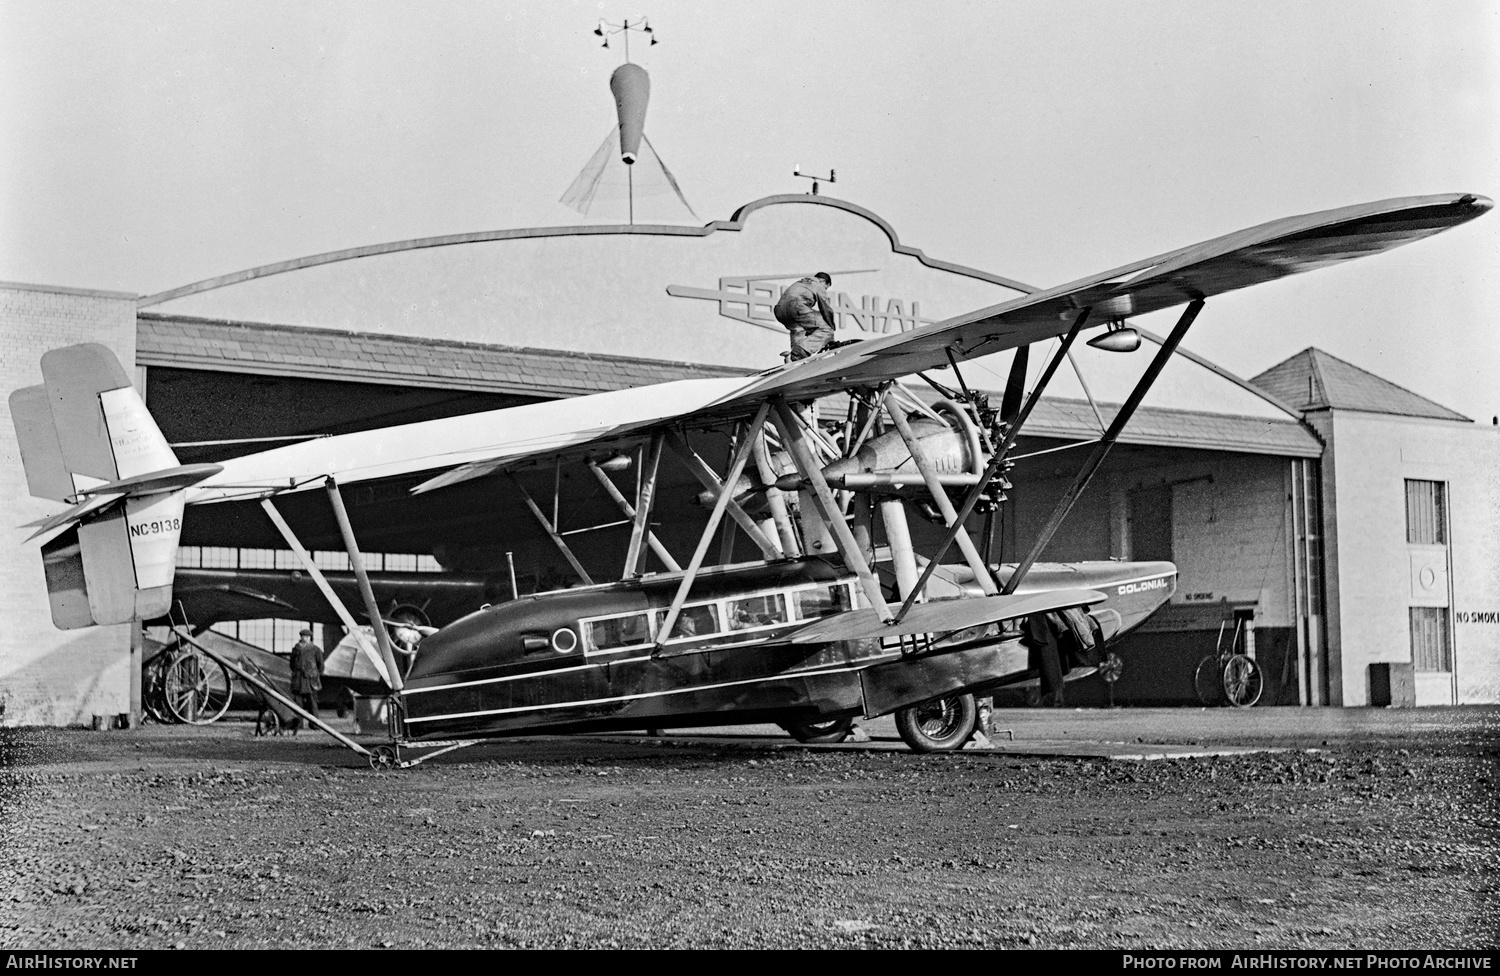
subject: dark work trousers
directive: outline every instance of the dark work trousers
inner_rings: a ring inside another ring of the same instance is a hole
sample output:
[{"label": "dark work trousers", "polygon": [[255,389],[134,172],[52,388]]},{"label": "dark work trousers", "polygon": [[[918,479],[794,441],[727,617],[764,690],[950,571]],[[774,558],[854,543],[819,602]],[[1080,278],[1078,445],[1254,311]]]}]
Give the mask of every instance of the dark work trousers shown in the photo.
[{"label": "dark work trousers", "polygon": [[1060,707],[1064,702],[1063,687],[1064,683],[1057,634],[1046,615],[1034,614],[1026,619],[1023,629],[1022,643],[1028,647],[1028,668],[1040,672],[1040,691],[1042,703]]}]

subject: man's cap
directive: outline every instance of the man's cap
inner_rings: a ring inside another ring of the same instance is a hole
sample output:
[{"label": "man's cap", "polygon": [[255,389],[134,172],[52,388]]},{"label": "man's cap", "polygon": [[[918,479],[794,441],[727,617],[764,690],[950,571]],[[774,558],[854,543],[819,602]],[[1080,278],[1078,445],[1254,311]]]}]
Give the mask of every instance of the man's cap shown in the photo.
[{"label": "man's cap", "polygon": [[820,271],[813,276],[820,279],[827,285],[831,285],[832,281],[831,277],[828,273]]},{"label": "man's cap", "polygon": [[312,636],[312,630],[305,628],[300,631],[300,635],[309,637]]}]

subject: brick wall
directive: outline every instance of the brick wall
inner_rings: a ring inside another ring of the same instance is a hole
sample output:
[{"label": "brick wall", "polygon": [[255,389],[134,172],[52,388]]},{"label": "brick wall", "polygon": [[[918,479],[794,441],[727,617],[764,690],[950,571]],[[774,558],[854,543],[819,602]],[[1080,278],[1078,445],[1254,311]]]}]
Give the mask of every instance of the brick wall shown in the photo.
[{"label": "brick wall", "polygon": [[[5,623],[0,633],[0,725],[89,725],[95,715],[114,716],[131,710],[130,627],[123,625],[61,632],[52,625],[38,541],[24,542],[30,532],[19,525],[61,510],[61,503],[29,497],[7,401],[0,403],[0,486],[6,535],[4,556],[0,560],[0,591]],[[5,393],[41,382],[40,357],[48,349],[86,341],[100,342],[113,350],[130,372],[135,362],[135,296],[115,293],[0,283],[0,379]]]}]

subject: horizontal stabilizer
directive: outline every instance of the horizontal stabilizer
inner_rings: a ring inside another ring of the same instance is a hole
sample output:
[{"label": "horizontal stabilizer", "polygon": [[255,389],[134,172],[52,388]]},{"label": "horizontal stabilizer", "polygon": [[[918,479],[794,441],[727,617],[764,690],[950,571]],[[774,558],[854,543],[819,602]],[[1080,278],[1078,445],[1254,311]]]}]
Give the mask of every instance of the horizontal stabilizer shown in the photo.
[{"label": "horizontal stabilizer", "polygon": [[33,539],[64,525],[76,525],[89,516],[101,512],[113,502],[117,501],[119,496],[109,495],[96,495],[53,516],[27,523],[23,527],[36,529],[26,541]]},{"label": "horizontal stabilizer", "polygon": [[1105,594],[1090,589],[1065,589],[1026,595],[1005,595],[937,601],[915,604],[899,624],[886,624],[875,608],[859,609],[823,618],[792,633],[787,639],[792,643],[810,644],[922,634],[942,634],[1034,614],[1093,604],[1107,599]]},{"label": "horizontal stabilizer", "polygon": [[173,491],[191,486],[223,471],[223,465],[211,463],[197,463],[167,468],[80,489],[78,495],[118,494],[132,497]]}]

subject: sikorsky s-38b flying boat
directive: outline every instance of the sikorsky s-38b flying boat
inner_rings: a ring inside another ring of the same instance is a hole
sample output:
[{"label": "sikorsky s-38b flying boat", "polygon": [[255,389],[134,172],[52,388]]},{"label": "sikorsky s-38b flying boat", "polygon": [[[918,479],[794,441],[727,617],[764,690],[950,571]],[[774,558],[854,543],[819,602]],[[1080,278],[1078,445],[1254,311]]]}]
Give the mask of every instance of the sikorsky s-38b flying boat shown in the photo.
[{"label": "sikorsky s-38b flying boat", "polygon": [[[31,494],[70,503],[69,509],[36,524],[55,623],[61,628],[162,619],[172,611],[175,552],[188,508],[236,500],[258,501],[352,635],[362,631],[276,506],[286,496],[322,488],[341,531],[373,638],[361,648],[373,685],[386,697],[389,739],[371,746],[321,726],[377,766],[406,765],[485,738],[520,734],[777,722],[803,739],[841,736],[851,718],[895,713],[903,738],[917,750],[957,749],[974,731],[974,694],[1034,677],[1035,620],[1062,642],[1064,665],[1085,670],[1172,594],[1177,574],[1172,563],[1040,563],[1039,557],[1207,300],[1218,294],[1393,248],[1466,222],[1493,207],[1484,196],[1451,194],[1389,200],[1274,221],[918,329],[868,339],[749,377],[693,379],[326,438],[210,464],[180,464],[113,355],[101,345],[71,346],[42,356],[43,384],[15,391],[10,400]],[[408,673],[399,667],[342,500],[342,485],[419,476],[418,494],[481,478],[508,477],[535,464],[586,466],[615,500],[631,533],[619,580],[595,584],[558,533],[552,539],[586,584],[479,607],[424,638]],[[1102,330],[1090,343],[1116,349],[1139,342],[1127,318],[1184,304],[1186,308],[1023,558],[1012,566],[990,564],[986,531],[977,544],[965,526],[1003,505],[1017,436],[1072,343],[1087,329]],[[658,470],[670,453],[702,482],[709,512],[690,560],[679,566],[650,529]],[[970,389],[959,368],[967,358],[1015,350],[999,407]],[[760,550],[758,562],[712,564],[708,558],[726,516]],[[951,366],[957,385],[935,407],[905,391],[899,378]],[[916,553],[906,519],[909,506],[925,509],[946,528],[933,552]],[[709,431],[728,438],[728,461],[718,470],[689,441]],[[1061,339],[1033,388],[1026,390],[1031,345]],[[633,457],[633,498],[610,475]],[[201,644],[199,649],[254,684],[256,677]],[[838,417],[818,400],[841,395],[846,406]],[[667,569],[647,573],[651,554]]]}]

